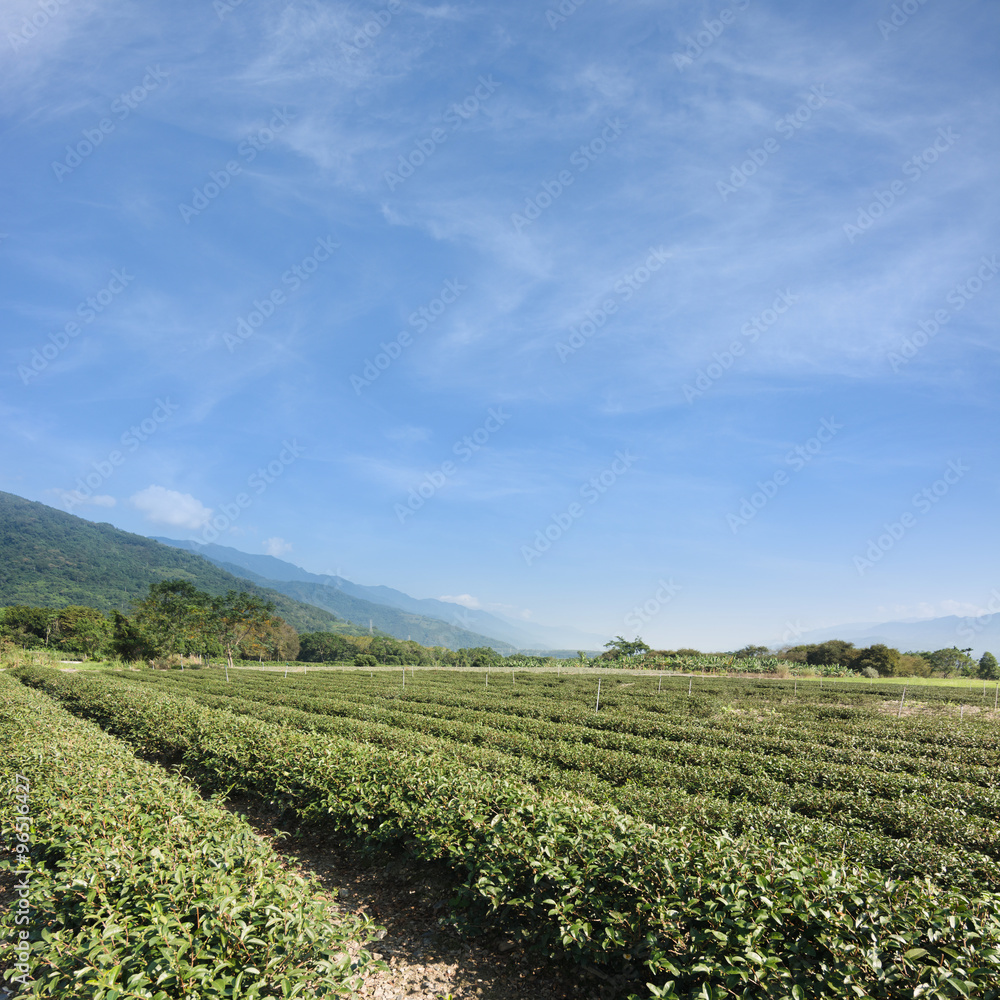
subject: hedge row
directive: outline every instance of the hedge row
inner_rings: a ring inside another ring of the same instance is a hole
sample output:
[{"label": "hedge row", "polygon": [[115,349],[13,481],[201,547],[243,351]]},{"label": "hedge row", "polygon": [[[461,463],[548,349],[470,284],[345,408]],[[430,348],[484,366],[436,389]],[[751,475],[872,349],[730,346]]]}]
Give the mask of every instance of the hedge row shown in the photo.
[{"label": "hedge row", "polygon": [[130,748],[91,723],[75,717],[44,695],[0,673],[0,781],[5,791],[1,833],[14,850],[3,865],[24,899],[0,917],[0,968],[7,967],[8,989],[39,997],[103,1000],[165,1000],[177,997],[307,997],[347,993],[370,958],[362,946],[376,928],[358,917],[332,917],[328,904],[316,896],[316,885],[287,870],[271,849],[242,821],[219,806],[202,800],[189,784],[134,756]]},{"label": "hedge row", "polygon": [[455,754],[410,755],[339,738],[294,731],[102,677],[30,670],[21,675],[146,752],[181,761],[205,785],[287,802],[304,819],[323,823],[331,832],[372,844],[402,846],[419,859],[446,861],[461,878],[455,899],[456,913],[471,925],[499,924],[550,956],[598,966],[646,981],[645,995],[674,998],[883,998],[1000,997],[1000,895],[985,894],[973,899],[926,881],[890,881],[865,868],[819,856],[806,844],[780,842],[752,830],[742,837],[710,836],[686,827],[663,829],[565,793],[538,794],[530,786],[470,768]]},{"label": "hedge row", "polygon": [[[780,788],[769,799],[760,792],[767,784],[742,785],[753,794],[735,802],[704,793],[689,794],[681,782],[609,781],[596,772],[591,759],[582,756],[578,767],[565,768],[548,755],[542,761],[521,746],[501,743],[506,753],[489,746],[492,726],[467,727],[465,743],[460,740],[461,732],[452,731],[450,740],[437,735],[441,720],[421,713],[400,716],[401,728],[369,719],[390,719],[402,714],[372,705],[354,705],[353,715],[328,715],[331,699],[317,698],[313,711],[286,707],[289,701],[308,705],[308,700],[284,694],[284,682],[272,677],[270,683],[254,690],[255,699],[209,692],[234,688],[200,677],[201,684],[176,684],[164,674],[116,674],[116,680],[189,696],[203,706],[226,709],[268,722],[421,754],[433,752],[459,753],[467,765],[544,789],[561,789],[594,801],[604,802],[651,824],[672,826],[679,823],[734,835],[764,827],[773,838],[808,841],[819,853],[843,855],[860,866],[877,869],[896,879],[929,876],[943,885],[963,891],[1000,890],[1000,868],[995,861],[974,849],[977,827],[956,811],[939,815],[927,799],[874,803],[867,811],[878,816],[882,830],[896,817],[894,838],[861,825],[858,809],[836,809],[839,798],[828,790],[814,792],[817,813],[830,819],[810,818],[788,808],[788,798]],[[575,757],[587,746],[584,727],[550,724],[553,734],[566,733],[563,740]],[[938,825],[938,843],[920,838]],[[677,744],[644,741],[662,752]],[[725,781],[727,771],[720,767],[713,780]],[[868,776],[863,769],[858,772],[859,787]],[[251,687],[243,677],[237,691]],[[401,698],[390,703],[403,706]]]}]

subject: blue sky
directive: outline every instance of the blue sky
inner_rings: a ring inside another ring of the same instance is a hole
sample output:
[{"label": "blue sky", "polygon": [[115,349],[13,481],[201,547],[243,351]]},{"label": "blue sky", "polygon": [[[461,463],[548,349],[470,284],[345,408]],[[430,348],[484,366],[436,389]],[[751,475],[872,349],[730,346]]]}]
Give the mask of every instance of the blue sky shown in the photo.
[{"label": "blue sky", "polygon": [[841,623],[985,611],[1000,580],[997,519],[999,6],[985,1],[812,4],[759,0],[707,3],[600,2],[447,4],[149,0],[6,0],[0,8],[0,269],[1,489],[143,534],[202,539],[281,556],[312,570],[609,636],[639,634],[655,647],[721,649]]}]

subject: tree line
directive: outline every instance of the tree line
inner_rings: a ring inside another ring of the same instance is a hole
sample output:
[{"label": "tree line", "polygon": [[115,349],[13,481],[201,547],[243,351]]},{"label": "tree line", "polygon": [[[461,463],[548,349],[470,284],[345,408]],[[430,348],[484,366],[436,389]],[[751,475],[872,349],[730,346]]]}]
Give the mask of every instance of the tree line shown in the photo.
[{"label": "tree line", "polygon": [[45,648],[90,658],[113,657],[132,662],[190,656],[224,656],[230,666],[236,658],[294,659],[300,650],[297,631],[274,613],[274,604],[256,595],[231,589],[224,596],[212,596],[181,579],[151,583],[147,597],[136,604],[128,615],[116,610],[108,614],[87,606],[75,605],[59,609],[14,605],[0,611],[0,640],[6,645],[29,649]]},{"label": "tree line", "polygon": [[748,645],[738,650],[722,653],[703,653],[696,649],[654,650],[638,636],[633,641],[619,636],[604,645],[608,647],[599,660],[628,663],[634,666],[667,666],[685,660],[708,657],[729,658],[732,663],[769,658],[776,663],[799,664],[818,667],[839,667],[868,676],[972,677],[995,680],[1000,679],[1000,665],[992,652],[984,652],[978,661],[970,657],[971,648],[960,649],[954,646],[931,651],[901,651],[881,643],[858,649],[849,641],[834,639],[825,642],[784,647],[773,651],[766,646]]},{"label": "tree line", "polygon": [[231,667],[236,659],[258,659],[326,663],[351,663],[358,666],[395,665],[435,665],[461,667],[530,667],[555,663],[552,658],[515,654],[505,657],[490,647],[451,649],[380,635],[352,635],[319,631],[300,634],[275,613],[274,604],[254,594],[234,590],[215,598],[184,579],[173,579],[151,584],[148,595],[126,614],[116,610],[108,612],[77,604],[59,609],[17,604],[0,609],[0,646],[48,650],[91,659],[108,658],[165,666],[179,664],[184,657],[225,657]]}]

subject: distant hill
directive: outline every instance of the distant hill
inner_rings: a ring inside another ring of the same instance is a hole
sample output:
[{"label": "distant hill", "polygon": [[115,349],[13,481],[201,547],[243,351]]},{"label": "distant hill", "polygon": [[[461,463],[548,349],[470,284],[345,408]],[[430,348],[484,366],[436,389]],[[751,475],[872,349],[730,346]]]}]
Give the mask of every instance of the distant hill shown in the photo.
[{"label": "distant hill", "polygon": [[[1000,613],[978,617],[945,616],[939,618],[872,623],[854,623],[803,632],[784,645],[820,643],[834,638],[852,642],[858,648],[880,643],[905,651],[934,650],[953,647],[973,649],[973,656],[978,659],[986,650],[1000,657]],[[770,647],[775,648],[784,643],[770,642]]]},{"label": "distant hill", "polygon": [[[485,642],[462,642],[463,645],[488,645],[537,652],[557,647],[580,649],[602,649],[607,637],[570,628],[541,625],[514,620],[477,609],[468,609],[458,604],[432,598],[418,599],[386,586],[368,586],[357,584],[340,576],[313,574],[291,563],[272,556],[249,554],[228,546],[173,540],[158,536],[157,541],[196,552],[231,570],[258,574],[255,579],[279,590],[278,581],[320,585],[332,588],[347,596],[383,607],[387,606],[410,614],[446,623],[461,632],[491,638]],[[350,620],[365,623],[374,615],[359,606],[327,594],[321,605]]]},{"label": "distant hill", "polygon": [[211,595],[221,595],[230,590],[249,591],[275,603],[277,613],[299,632],[330,631],[352,634],[367,632],[314,605],[298,601],[217,566],[202,557],[102,523],[96,523],[5,492],[0,492],[0,606],[20,604],[57,608],[79,604],[105,611],[125,611],[148,594],[149,585],[167,579],[185,579]]},{"label": "distant hill", "polygon": [[[276,590],[297,600],[323,608],[366,630],[369,625],[399,639],[412,639],[426,646],[443,646],[451,649],[488,646],[506,654],[515,650],[515,645],[492,636],[482,634],[438,618],[414,613],[354,595],[351,591],[382,591],[390,588],[363,588],[337,577],[320,577],[271,556],[246,554],[226,546],[204,545],[190,541],[176,541],[163,538],[156,541],[198,553],[219,567],[233,573],[240,573],[261,586]],[[265,573],[282,573],[281,578],[267,577]],[[457,605],[435,602],[459,610]],[[345,585],[329,584],[331,580]]]}]

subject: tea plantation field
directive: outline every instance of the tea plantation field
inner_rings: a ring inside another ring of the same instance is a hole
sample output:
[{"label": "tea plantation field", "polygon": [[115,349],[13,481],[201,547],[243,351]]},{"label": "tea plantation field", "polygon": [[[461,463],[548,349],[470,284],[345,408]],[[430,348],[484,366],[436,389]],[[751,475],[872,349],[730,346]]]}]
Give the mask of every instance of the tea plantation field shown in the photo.
[{"label": "tea plantation field", "polygon": [[[87,740],[103,738],[139,757],[120,780],[146,796],[154,765],[181,770],[203,789],[255,797],[289,824],[315,824],[356,845],[395,850],[451,867],[455,888],[451,919],[470,929],[499,927],[559,962],[579,963],[631,982],[623,995],[687,998],[1000,997],[1000,719],[993,690],[921,685],[902,699],[899,685],[737,678],[531,673],[337,671],[300,675],[239,671],[227,678],[214,670],[72,673],[33,666],[16,671],[23,695],[88,721]],[[83,894],[74,912],[80,921],[101,899]],[[290,995],[271,984],[255,995]]]}]

